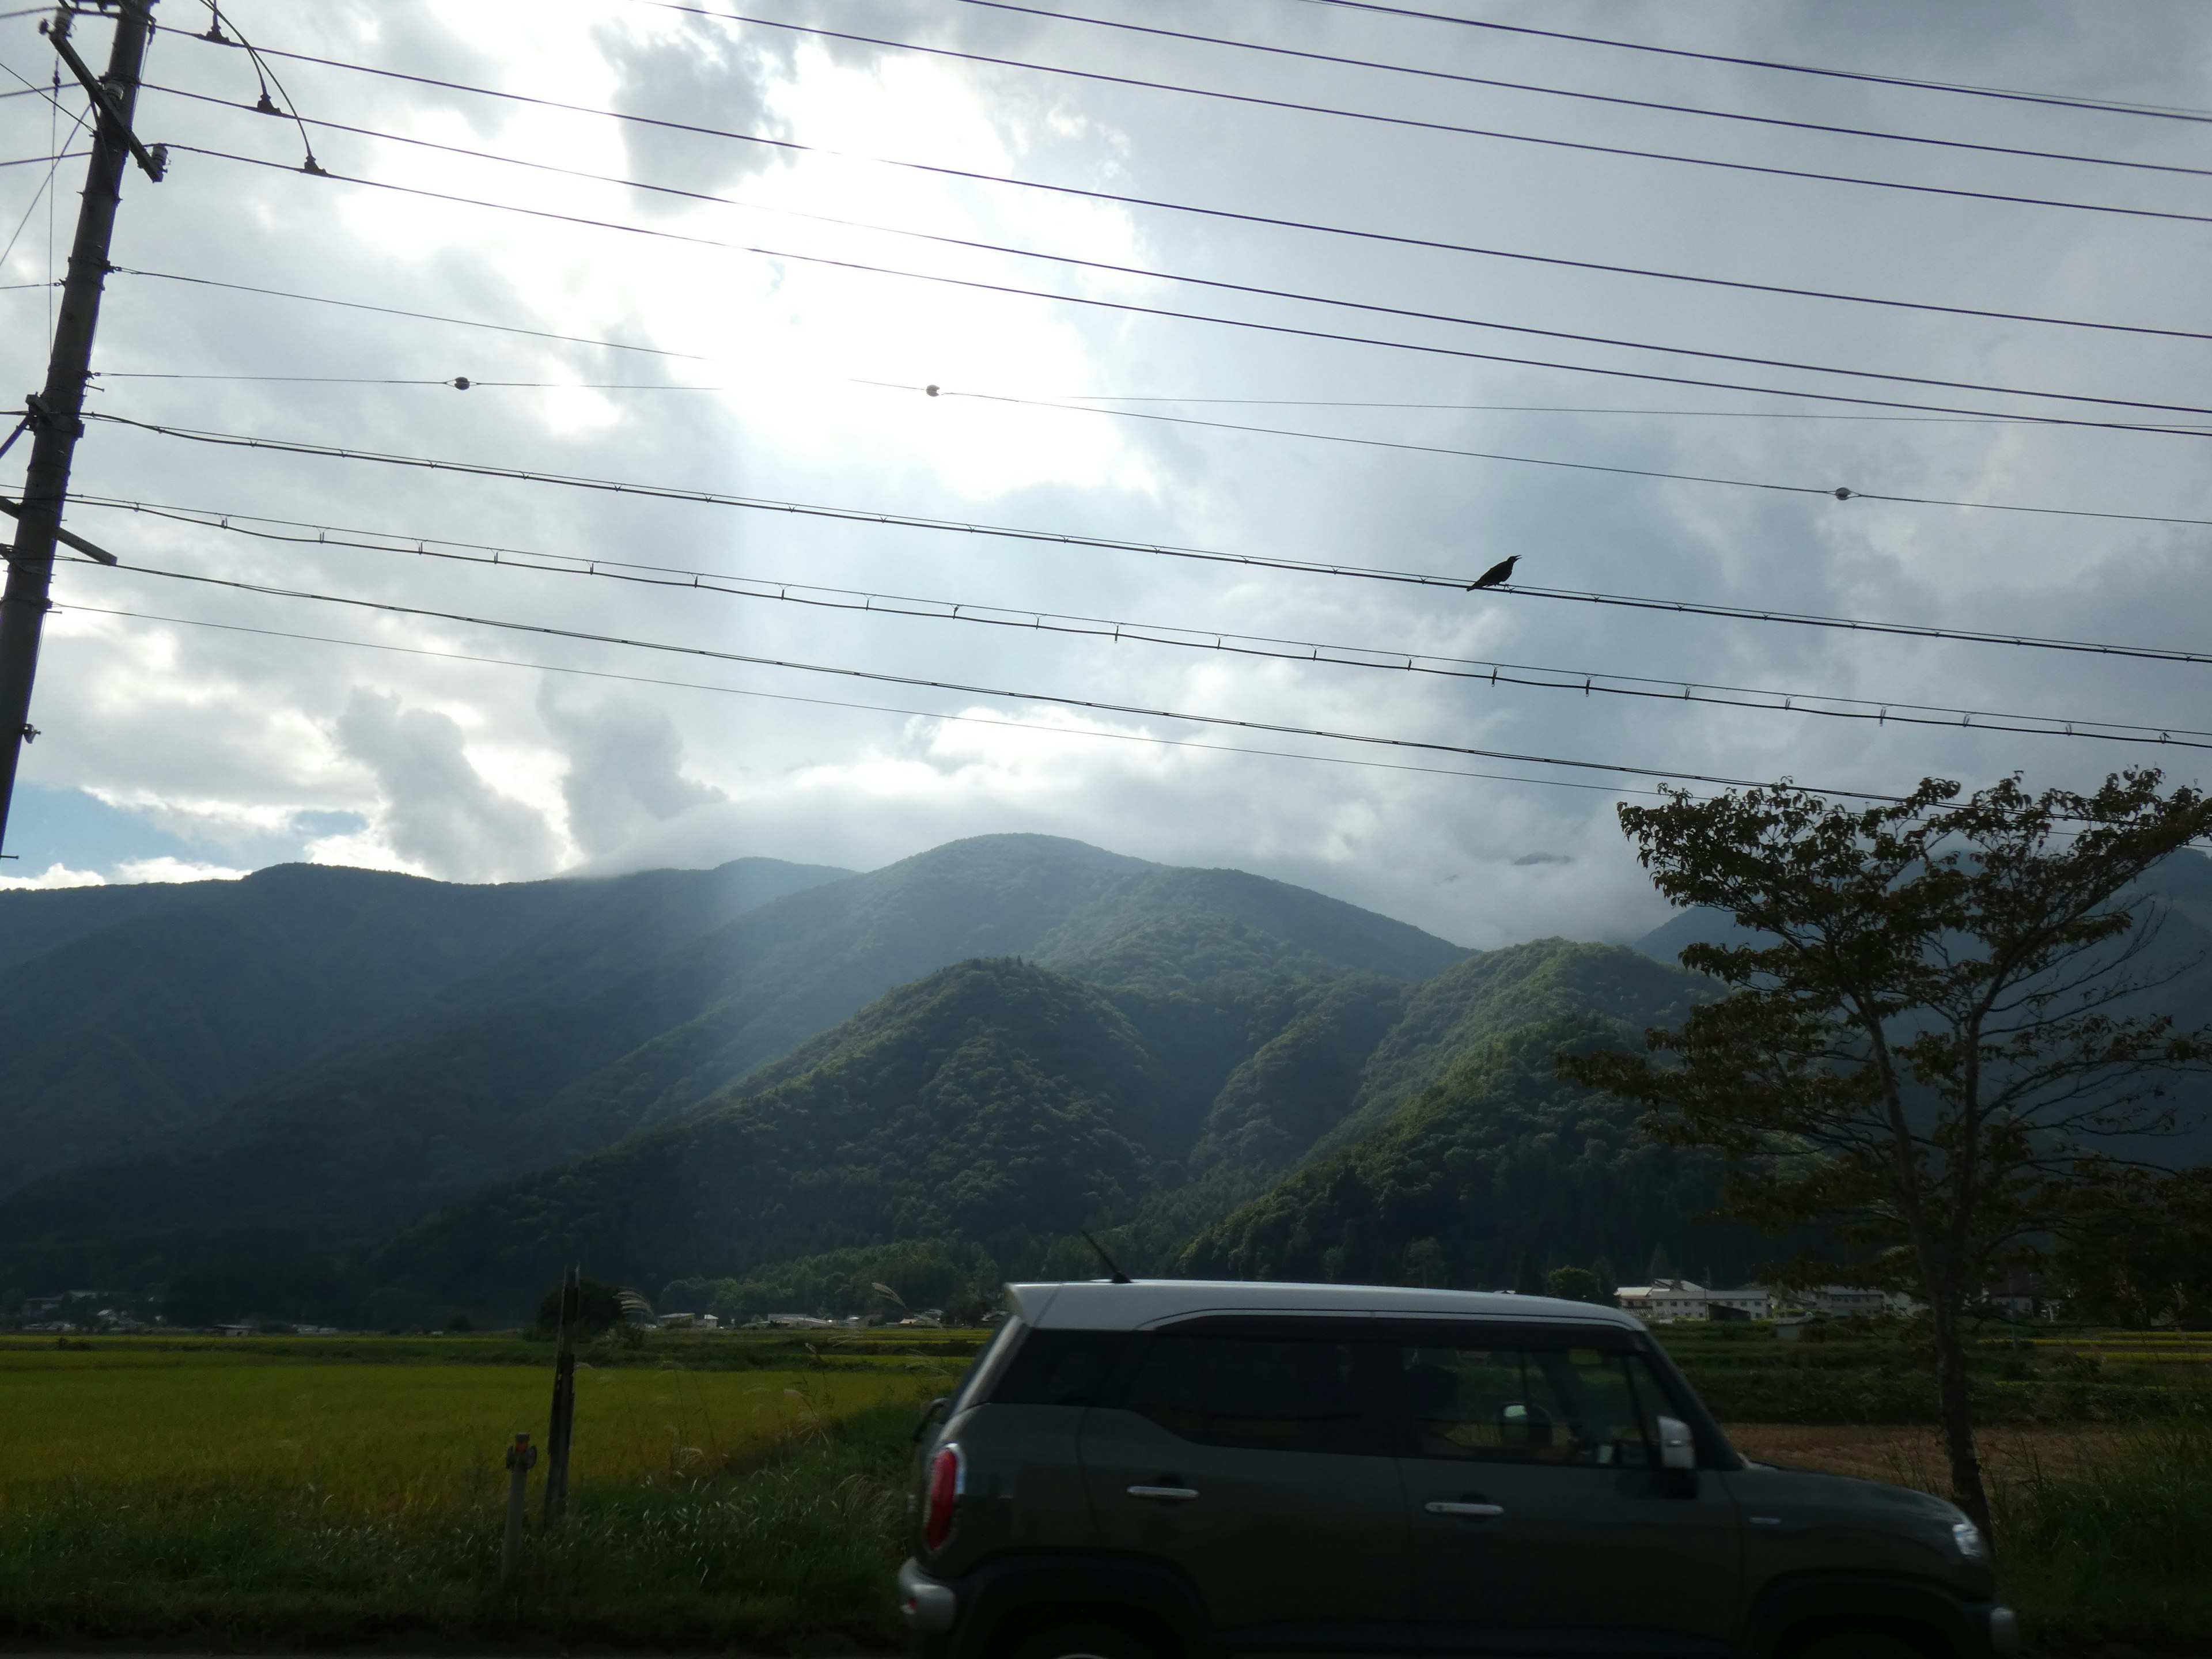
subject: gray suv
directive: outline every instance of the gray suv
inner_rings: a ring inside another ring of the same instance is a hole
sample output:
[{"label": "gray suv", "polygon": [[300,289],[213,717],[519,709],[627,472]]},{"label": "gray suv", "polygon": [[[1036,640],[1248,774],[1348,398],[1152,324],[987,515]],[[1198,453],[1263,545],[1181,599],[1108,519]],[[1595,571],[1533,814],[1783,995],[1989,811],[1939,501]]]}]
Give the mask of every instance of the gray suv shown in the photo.
[{"label": "gray suv", "polygon": [[1985,1542],[1957,1507],[1911,1489],[1753,1463],[1737,1455],[1640,1322],[1613,1310],[1546,1298],[1384,1287],[1145,1280],[1012,1285],[1008,1318],[953,1395],[925,1419],[910,1558],[898,1574],[902,1610],[924,1659],[1200,1659],[1239,1653],[1701,1656],[1755,1659],[1973,1659],[2018,1650],[2016,1620],[1997,1605]]}]

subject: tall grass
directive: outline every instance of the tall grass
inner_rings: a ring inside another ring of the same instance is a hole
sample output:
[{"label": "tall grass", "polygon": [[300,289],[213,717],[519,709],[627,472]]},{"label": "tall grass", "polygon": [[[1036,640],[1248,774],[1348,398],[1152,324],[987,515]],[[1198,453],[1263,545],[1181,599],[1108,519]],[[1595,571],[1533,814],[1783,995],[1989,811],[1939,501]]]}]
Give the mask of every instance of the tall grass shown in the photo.
[{"label": "tall grass", "polygon": [[244,1363],[227,1353],[150,1365],[128,1352],[107,1364],[73,1351],[45,1365],[13,1353],[0,1364],[0,1636],[39,1642],[138,1638],[270,1644],[386,1640],[751,1645],[832,1630],[877,1644],[888,1638],[908,1433],[921,1401],[945,1386],[946,1370],[701,1370],[652,1365],[580,1370],[569,1521],[549,1534],[537,1528],[544,1466],[529,1483],[531,1534],[518,1593],[494,1595],[508,1482],[501,1452],[516,1429],[544,1438],[550,1376],[508,1364]]},{"label": "tall grass", "polygon": [[2112,1437],[2102,1456],[2059,1463],[2030,1454],[2013,1462],[1991,1486],[1992,1518],[2006,1589],[2048,1638],[2127,1638],[2154,1647],[2182,1644],[2197,1652],[2212,1644],[2212,1417],[2201,1406],[2173,1417],[2130,1425]]},{"label": "tall grass", "polygon": [[581,1480],[572,1492],[570,1520],[548,1533],[538,1527],[535,1488],[523,1573],[510,1594],[495,1589],[505,1506],[503,1489],[455,1503],[364,1506],[307,1484],[211,1476],[121,1488],[105,1481],[64,1481],[36,1504],[11,1504],[0,1517],[0,1628],[19,1640],[78,1641],[125,1637],[243,1643],[343,1643],[410,1638],[497,1644],[585,1641],[626,1645],[759,1645],[830,1631],[875,1645],[893,1637],[890,1573],[898,1557],[910,1404],[899,1401],[817,1422],[718,1463],[627,1479]]}]

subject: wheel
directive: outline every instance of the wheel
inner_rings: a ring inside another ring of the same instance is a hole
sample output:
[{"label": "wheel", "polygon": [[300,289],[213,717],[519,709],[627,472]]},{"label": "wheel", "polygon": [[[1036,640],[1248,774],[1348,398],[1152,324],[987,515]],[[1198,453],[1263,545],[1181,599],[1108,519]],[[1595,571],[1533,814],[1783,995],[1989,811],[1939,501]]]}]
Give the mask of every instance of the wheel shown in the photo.
[{"label": "wheel", "polygon": [[1928,1659],[1927,1651],[1904,1638],[1878,1629],[1843,1630],[1820,1638],[1808,1645],[1796,1650],[1792,1659]]},{"label": "wheel", "polygon": [[1124,1631],[1109,1625],[1088,1621],[1051,1626],[1013,1646],[1006,1659],[1158,1659],[1150,1646]]}]

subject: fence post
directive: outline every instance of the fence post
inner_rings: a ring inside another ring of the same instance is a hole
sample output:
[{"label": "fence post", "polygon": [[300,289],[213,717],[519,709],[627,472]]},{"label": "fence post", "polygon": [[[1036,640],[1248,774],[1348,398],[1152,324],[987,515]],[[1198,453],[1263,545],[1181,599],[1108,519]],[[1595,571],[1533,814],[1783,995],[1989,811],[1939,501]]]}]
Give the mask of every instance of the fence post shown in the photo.
[{"label": "fence post", "polygon": [[560,1299],[556,1372],[548,1443],[548,1473],[544,1489],[543,1522],[548,1528],[565,1519],[574,1407],[574,1332],[580,1311],[580,1270],[572,1265],[565,1275]]},{"label": "fence post", "polygon": [[523,1531],[527,1471],[536,1463],[538,1453],[526,1432],[518,1431],[506,1455],[506,1464],[510,1472],[510,1484],[500,1577],[500,1587],[503,1591],[512,1584],[519,1568]]}]

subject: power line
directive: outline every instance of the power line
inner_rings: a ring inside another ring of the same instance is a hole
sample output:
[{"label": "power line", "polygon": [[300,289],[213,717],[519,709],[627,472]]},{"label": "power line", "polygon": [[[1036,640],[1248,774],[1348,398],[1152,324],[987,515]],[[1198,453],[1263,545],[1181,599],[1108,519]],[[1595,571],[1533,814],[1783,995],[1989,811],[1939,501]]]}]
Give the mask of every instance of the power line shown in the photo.
[{"label": "power line", "polygon": [[469,377],[379,377],[251,374],[94,370],[94,379],[204,382],[437,387],[465,391],[478,389],[516,389],[705,392],[727,392],[734,388],[673,383],[649,383],[498,380]]},{"label": "power line", "polygon": [[1722,170],[1975,200],[2172,221],[2212,222],[2210,216],[1910,183],[1540,136],[1242,94],[927,46],[736,14],[723,14],[671,0],[645,0],[659,9],[701,16],[724,24],[763,27],[937,57],[1277,110],[1361,121],[1382,125],[1498,140],[1566,150],[1710,167]]},{"label": "power line", "polygon": [[1146,644],[1329,666],[1409,673],[1475,683],[1851,720],[1871,723],[2159,744],[2212,750],[2212,731],[2039,715],[1737,686],[1316,641],[851,589],[665,566],[335,526],[212,509],[80,496],[78,501],[281,544],[430,557],[503,569],[585,576],[662,588],[848,611]]},{"label": "power line", "polygon": [[[1066,533],[995,529],[912,515],[742,496],[719,492],[587,477],[426,457],[398,455],[300,441],[214,432],[143,421],[109,413],[88,411],[85,418],[106,421],[173,438],[228,447],[257,449],[667,499],[928,529],[945,529],[1129,550],[1168,551],[1159,546]],[[1753,481],[1469,450],[1452,450],[1454,456],[1665,481],[1696,483],[1782,494],[2063,517],[2212,528],[2212,520],[1986,502],[1959,501],[1829,487]],[[1079,408],[1072,411],[1168,422],[1177,418]],[[1178,555],[1249,562],[1238,556],[1176,550]]]},{"label": "power line", "polygon": [[[319,167],[316,177],[407,196],[561,223],[812,265],[1047,301],[1328,342],[1639,381],[1929,412],[1985,415],[1995,411],[1557,362],[1202,313],[1091,296],[1069,295],[744,243],[373,179]],[[1841,376],[2107,407],[2212,416],[2212,408],[2008,387],[1921,376],[1804,364],[1480,320],[1169,273],[926,233],[890,229],[890,234],[971,249],[1164,281],[1387,315],[1601,345]],[[2018,419],[2047,424],[2192,436],[2200,434],[2173,424],[2091,420],[2075,416],[2021,415]],[[283,163],[182,143],[171,143],[170,149],[289,173],[299,171]],[[610,184],[650,190],[669,189],[589,174]],[[790,210],[794,217],[828,218]],[[726,198],[700,198],[733,206]]]},{"label": "power line", "polygon": [[1331,5],[1346,9],[1449,24],[1490,32],[1522,35],[1695,60],[1921,90],[2100,112],[2199,123],[2212,122],[2212,112],[2177,106],[2152,105],[1926,80],[1735,56],[1469,18],[1364,0],[1306,0],[1306,3]]},{"label": "power line", "polygon": [[[939,387],[937,396],[944,398],[1018,403],[1080,413],[1138,416],[1143,412],[1086,406],[1124,403],[1503,413],[1542,413],[1588,416],[1978,425],[2038,425],[2032,418],[1996,416],[1931,416],[1514,404],[1451,402],[1186,397],[1171,395],[1066,394],[1059,400],[1025,399]],[[99,370],[94,379],[262,384],[291,384],[457,388],[461,390],[510,389],[734,394],[748,388],[673,382],[655,383],[489,380],[471,376],[352,376],[198,372]],[[1331,434],[1285,432],[1274,434],[1330,441],[1413,448],[1454,455],[1462,452]],[[845,384],[908,392],[924,389],[909,383],[836,376]],[[2212,427],[2160,428],[2157,431],[2212,431]],[[44,287],[43,283],[0,285],[0,292],[13,287]],[[1226,429],[1266,432],[1273,429],[1229,426]]]},{"label": "power line", "polygon": [[[1907,193],[2186,222],[2212,223],[2212,216],[1908,183],[1655,151],[1343,109],[996,57],[760,18],[717,13],[665,0],[647,0],[647,3],[728,24],[757,27],[926,55],[1301,113],[1318,114],[1396,127],[1517,143],[1565,150],[1711,167],[1721,170],[1899,191]],[[301,53],[264,50],[262,55],[368,72],[440,87],[457,84]]]},{"label": "power line", "polygon": [[[957,392],[941,386],[931,396],[1054,410],[1066,412],[1462,459],[1516,461],[1677,481],[1826,494],[1841,498],[1903,502],[1913,498],[1847,489],[1841,491],[1813,486],[1784,486],[1580,462],[1542,461],[1448,446],[1277,428],[1135,410],[1117,409],[990,393]],[[2130,517],[1998,503],[1939,502],[1919,497],[1915,503],[2069,516]],[[2160,520],[2149,521],[2212,526],[2212,520]],[[1907,417],[1835,416],[1828,418],[1900,419]],[[891,388],[893,382],[866,382]],[[2180,433],[2187,428],[2155,428]]]},{"label": "power line", "polygon": [[[835,665],[817,664],[441,611],[438,609],[289,588],[132,564],[133,573],[260,594],[619,647],[954,693],[1059,705],[1106,713],[1389,748],[1732,787],[1771,787],[1771,783],[1633,764],[1619,764],[1476,747],[1425,739],[1368,734],[997,687]],[[1875,800],[1896,800],[1898,797],[1857,790],[1818,789],[1814,793]]]},{"label": "power line", "polygon": [[2200,331],[1941,304],[1630,266],[1350,228],[856,153],[755,134],[584,105],[331,59],[305,58],[303,61],[362,74],[534,107],[776,149],[975,183],[1377,243],[1633,277],[1808,299],[2045,325],[2181,338],[2212,338]]},{"label": "power line", "polygon": [[1356,58],[1235,38],[1211,35],[996,0],[963,0],[966,3],[994,10],[1301,60],[1405,75],[1425,79],[1644,110],[1816,133],[2034,160],[2051,161],[2199,177],[2212,177],[2212,169],[2178,164],[2035,149],[1846,126],[1466,74],[1441,69]]},{"label": "power line", "polygon": [[282,639],[632,684],[994,727],[1054,738],[1071,736],[1166,747],[1304,761],[1332,765],[1488,781],[1507,781],[1611,794],[1656,795],[1657,790],[1580,782],[1572,780],[1492,774],[1346,757],[1255,748],[1082,727],[1046,727],[1023,721],[814,697],[474,654],[341,638],[71,603],[55,609]]},{"label": "power line", "polygon": [[[1363,399],[1272,398],[1188,396],[1176,394],[1065,394],[1057,401],[1068,404],[1132,403],[1261,407],[1286,407],[1492,413],[1540,413],[1665,417],[1978,425],[2038,424],[2033,420],[2006,416],[1929,416],[1801,411],[1632,408],[1598,406]],[[855,383],[913,390],[907,383],[860,380]],[[940,387],[940,397],[973,397],[988,395],[954,392]]]},{"label": "power line", "polygon": [[283,298],[358,311],[479,329],[535,338],[650,356],[693,361],[707,361],[699,355],[591,337],[582,337],[478,319],[454,318],[420,311],[167,272],[112,265],[109,275],[133,276],[267,297]]},{"label": "power line", "polygon": [[[396,456],[300,442],[173,428],[94,412],[89,417],[193,441],[509,480],[550,484],[649,499],[769,512],[840,521],[968,534],[1012,540],[1463,592],[1473,587],[1469,577],[1399,571],[1286,557],[1238,553],[1064,532],[1052,532],[611,480],[601,480],[419,457]],[[1929,639],[1940,639],[2191,664],[2212,664],[2212,652],[2108,644],[1743,607],[1510,584],[1486,589],[1489,592]]]}]

